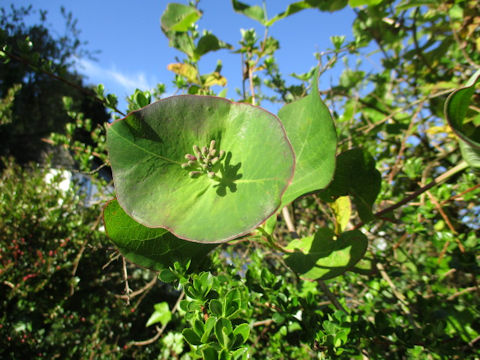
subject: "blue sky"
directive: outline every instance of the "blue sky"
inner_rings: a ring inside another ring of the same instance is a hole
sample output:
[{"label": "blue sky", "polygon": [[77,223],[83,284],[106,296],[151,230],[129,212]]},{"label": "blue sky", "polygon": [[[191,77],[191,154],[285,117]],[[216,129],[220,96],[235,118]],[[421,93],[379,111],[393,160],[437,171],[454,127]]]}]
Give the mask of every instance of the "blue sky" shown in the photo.
[{"label": "blue sky", "polygon": [[[160,30],[160,17],[169,1],[163,0],[143,0],[139,1],[113,0],[45,0],[33,2],[34,8],[48,10],[47,21],[59,36],[63,33],[65,23],[60,13],[61,6],[72,12],[78,23],[78,27],[81,31],[80,39],[88,42],[87,49],[100,52],[96,54],[97,62],[90,59],[80,59],[77,64],[77,70],[86,76],[87,82],[94,85],[103,82],[107,91],[117,94],[121,98],[131,94],[136,87],[144,90],[154,87],[157,82],[164,82],[167,86],[167,92],[173,92],[175,88],[172,84],[173,74],[167,70],[167,65],[175,61],[175,55],[183,60],[183,53],[169,47],[167,39]],[[352,40],[351,27],[354,17],[354,11],[348,6],[340,12],[326,13],[315,10],[306,10],[277,22],[270,29],[268,33],[280,41],[280,49],[276,55],[281,71],[285,74],[306,72],[317,63],[313,53],[331,48],[330,35],[343,35]],[[211,31],[221,39],[236,47],[240,38],[240,29],[256,28],[259,35],[263,36],[263,28],[253,20],[234,12],[230,0],[201,0],[199,8],[205,12],[198,24],[200,30],[206,29]],[[227,50],[207,54],[200,62],[201,73],[206,73],[213,70],[218,59],[223,60],[223,74],[228,80],[228,97],[235,97],[235,88],[241,88],[241,68],[240,56]],[[266,4],[269,17],[284,10],[291,0],[267,0]],[[340,75],[338,69],[320,79],[320,87],[329,88],[329,83]],[[31,1],[15,0],[16,6],[29,5]],[[246,0],[247,3],[262,5],[260,0]],[[187,4],[184,0],[176,1]]]}]

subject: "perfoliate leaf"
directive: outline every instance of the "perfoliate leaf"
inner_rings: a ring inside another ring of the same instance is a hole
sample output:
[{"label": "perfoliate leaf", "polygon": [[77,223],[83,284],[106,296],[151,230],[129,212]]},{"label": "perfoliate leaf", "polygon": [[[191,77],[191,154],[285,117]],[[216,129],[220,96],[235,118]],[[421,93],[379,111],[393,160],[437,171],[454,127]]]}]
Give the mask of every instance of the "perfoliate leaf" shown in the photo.
[{"label": "perfoliate leaf", "polygon": [[279,116],[295,151],[296,159],[295,175],[283,198],[282,203],[286,205],[300,196],[326,187],[332,179],[335,168],[336,134],[332,118],[328,109],[322,101],[319,94],[317,83],[318,73],[315,73],[311,93],[305,97],[295,102],[286,105],[280,109]]},{"label": "perfoliate leaf", "polygon": [[367,250],[368,241],[365,235],[357,230],[342,233],[337,239],[334,239],[334,234],[329,228],[320,228],[314,236],[294,240],[288,244],[287,249],[296,251],[293,253],[285,256],[285,261],[290,268],[299,274],[302,278],[310,280],[323,279],[329,279],[340,275],[354,266],[357,262],[361,260]]},{"label": "perfoliate leaf", "polygon": [[161,20],[161,26],[163,31],[166,32],[174,31],[177,32],[184,32],[188,31],[189,27],[201,17],[202,13],[193,7],[181,4],[175,3],[169,3],[165,11],[162,15]]},{"label": "perfoliate leaf", "polygon": [[245,104],[234,103],[218,97],[185,95],[163,99],[114,122],[107,130],[107,143],[118,202],[128,215],[145,226],[153,228],[165,228],[180,238],[203,243],[223,242],[249,233],[277,210],[281,203],[281,198],[293,175],[295,160],[294,153],[279,119],[263,109]]},{"label": "perfoliate leaf", "polygon": [[148,228],[136,222],[125,213],[116,200],[112,200],[105,208],[103,213],[106,232],[109,237],[115,244],[123,255],[130,261],[144,267],[156,270],[168,269],[176,261],[185,262],[192,259],[192,265],[194,266],[202,262],[208,252],[214,248],[214,245],[193,243],[175,237],[165,229],[157,228]]},{"label": "perfoliate leaf", "polygon": [[193,66],[189,64],[181,63],[172,63],[167,66],[168,70],[173,72],[176,74],[183,76],[191,83],[198,84],[200,85],[197,69]]}]

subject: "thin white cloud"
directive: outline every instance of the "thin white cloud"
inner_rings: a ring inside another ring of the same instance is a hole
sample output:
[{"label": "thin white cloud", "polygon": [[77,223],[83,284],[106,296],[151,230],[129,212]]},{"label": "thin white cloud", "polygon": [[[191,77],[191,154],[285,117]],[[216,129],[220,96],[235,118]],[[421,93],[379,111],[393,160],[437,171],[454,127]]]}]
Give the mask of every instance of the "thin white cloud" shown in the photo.
[{"label": "thin white cloud", "polygon": [[147,79],[147,76],[141,72],[131,74],[118,71],[114,65],[109,68],[103,67],[92,61],[84,59],[77,59],[76,62],[78,72],[86,76],[95,84],[101,83],[105,85],[109,92],[117,93],[117,95],[124,95],[117,92],[121,92],[125,94],[131,94],[138,88],[142,90],[150,90],[154,88],[156,84],[155,79]]}]

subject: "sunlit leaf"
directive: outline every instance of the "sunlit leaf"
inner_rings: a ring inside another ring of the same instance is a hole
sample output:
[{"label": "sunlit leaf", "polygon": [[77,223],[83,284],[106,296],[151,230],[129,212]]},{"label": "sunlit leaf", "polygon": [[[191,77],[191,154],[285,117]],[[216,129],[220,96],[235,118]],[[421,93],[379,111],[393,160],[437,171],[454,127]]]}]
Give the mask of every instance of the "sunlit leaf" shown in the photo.
[{"label": "sunlit leaf", "polygon": [[313,81],[311,93],[305,97],[295,102],[286,105],[279,110],[279,115],[294,149],[296,157],[296,165],[294,179],[285,194],[282,203],[287,204],[302,195],[326,187],[333,177],[335,168],[336,134],[334,124],[329,111],[321,99],[317,87],[317,73]]},{"label": "sunlit leaf", "polygon": [[380,4],[383,0],[349,0],[349,4],[351,7],[368,6],[372,6]]},{"label": "sunlit leaf", "polygon": [[[152,228],[159,227],[167,229],[180,238],[205,243],[223,242],[248,233],[274,213],[281,203],[281,198],[293,175],[295,160],[291,146],[278,118],[260,108],[215,97],[186,95],[166,98],[130,114],[125,118],[114,122],[107,130],[107,144],[118,201],[127,214],[139,223]],[[220,151],[225,154],[215,164],[205,163],[203,155],[188,165],[186,157],[195,155],[194,146],[209,148],[213,139],[217,158]],[[204,163],[205,169],[199,167]]]},{"label": "sunlit leaf", "polygon": [[196,84],[200,84],[198,77],[198,73],[197,69],[193,66],[189,64],[181,63],[172,63],[167,66],[168,70],[173,72],[176,74],[183,76],[190,82]]},{"label": "sunlit leaf", "polygon": [[169,309],[168,303],[166,302],[162,302],[154,305],[154,311],[147,322],[146,327],[150,326],[157,323],[161,323],[163,327],[164,326],[171,320],[172,314]]},{"label": "sunlit leaf", "polygon": [[351,213],[351,204],[349,196],[341,196],[334,201],[330,206],[334,213],[336,222],[335,225],[335,233],[338,234],[343,232],[348,224],[350,219]]},{"label": "sunlit leaf", "polygon": [[366,251],[368,243],[366,236],[357,230],[342,233],[336,240],[334,234],[329,228],[320,228],[315,235],[299,239],[294,240],[288,244],[287,249],[296,251],[293,253],[285,256],[285,261],[290,268],[299,274],[302,278],[311,280],[320,279],[324,280],[338,276],[351,268],[362,259]]},{"label": "sunlit leaf", "polygon": [[226,86],[227,84],[227,79],[219,74],[218,72],[213,72],[209,74],[202,76],[203,84],[204,86],[209,87],[216,85],[222,86]]},{"label": "sunlit leaf", "polygon": [[193,7],[177,3],[169,3],[165,11],[162,15],[161,20],[161,26],[163,31],[167,32],[171,31],[180,32],[184,32],[188,31],[189,27],[201,17],[202,13]]}]

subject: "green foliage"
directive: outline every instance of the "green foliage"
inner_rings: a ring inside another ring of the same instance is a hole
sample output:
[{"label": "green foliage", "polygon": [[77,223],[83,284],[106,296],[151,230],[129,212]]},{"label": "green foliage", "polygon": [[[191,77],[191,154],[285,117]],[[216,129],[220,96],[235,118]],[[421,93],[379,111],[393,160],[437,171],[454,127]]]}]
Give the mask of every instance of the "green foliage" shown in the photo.
[{"label": "green foliage", "polygon": [[[138,89],[128,98],[128,111],[135,112],[109,126],[107,143],[118,196],[104,208],[105,228],[120,253],[132,262],[159,271],[155,274],[126,262],[109,262],[106,250],[110,243],[98,229],[99,206],[84,207],[78,191],[61,192],[45,183],[43,174],[8,164],[2,176],[0,281],[2,287],[1,356],[10,358],[57,357],[65,358],[254,359],[477,359],[480,328],[478,308],[479,232],[478,178],[461,159],[462,154],[475,167],[479,159],[471,140],[477,141],[478,109],[474,69],[480,64],[479,13],[477,1],[306,1],[291,2],[283,12],[268,19],[266,5],[232,1],[233,10],[259,22],[265,29],[263,36],[253,29],[243,29],[235,49],[208,31],[201,32],[197,23],[202,15],[199,1],[167,5],[160,26],[170,42],[183,55],[168,66],[177,92],[186,94],[150,104],[167,90],[162,83],[152,92]],[[332,47],[314,55],[320,64],[288,78],[275,59],[282,40],[271,37],[268,27],[306,9],[334,12],[348,5],[354,9],[353,37],[332,36]],[[70,147],[81,171],[90,171],[91,162],[106,163],[105,129],[76,107],[75,98],[62,100],[71,121],[55,141]],[[242,58],[242,86],[235,103],[205,95],[226,96],[221,58],[212,72],[200,72],[203,55],[229,47]],[[2,49],[2,57],[14,64],[17,55],[32,65],[46,66],[33,38],[23,37],[13,52],[11,46]],[[342,72],[328,90],[317,92],[317,79],[337,66]],[[116,111],[117,98],[99,86],[94,90],[101,103]],[[285,103],[278,118],[253,105],[269,102]],[[14,116],[12,91],[3,94],[6,117]],[[368,70],[363,59],[378,61],[377,67]],[[453,142],[454,132],[470,144]],[[256,180],[273,178],[276,186]],[[233,239],[215,246],[205,242]],[[187,242],[172,233],[202,242]],[[60,74],[60,70],[50,67],[41,69]]]}]

